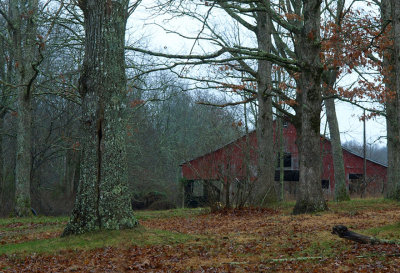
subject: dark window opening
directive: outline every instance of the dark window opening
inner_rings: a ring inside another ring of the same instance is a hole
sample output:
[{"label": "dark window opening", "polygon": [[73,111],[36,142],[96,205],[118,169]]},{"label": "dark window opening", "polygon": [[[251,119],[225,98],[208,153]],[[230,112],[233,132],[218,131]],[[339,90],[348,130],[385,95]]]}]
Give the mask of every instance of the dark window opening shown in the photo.
[{"label": "dark window opening", "polygon": [[[292,165],[292,158],[291,153],[286,153],[285,151],[283,158],[283,163],[284,167],[291,167]],[[280,165],[280,153],[278,153],[277,156],[278,156],[277,161],[277,166],[279,169]]]},{"label": "dark window opening", "polygon": [[324,179],[322,180],[321,181],[322,189],[329,189],[329,180]]},{"label": "dark window opening", "polygon": [[[284,181],[299,181],[299,171],[297,170],[285,170],[284,173]],[[280,172],[281,171],[277,170],[275,172],[275,181],[280,181]]]},{"label": "dark window opening", "polygon": [[358,180],[363,178],[363,174],[351,174],[350,172],[349,176],[349,180]]}]

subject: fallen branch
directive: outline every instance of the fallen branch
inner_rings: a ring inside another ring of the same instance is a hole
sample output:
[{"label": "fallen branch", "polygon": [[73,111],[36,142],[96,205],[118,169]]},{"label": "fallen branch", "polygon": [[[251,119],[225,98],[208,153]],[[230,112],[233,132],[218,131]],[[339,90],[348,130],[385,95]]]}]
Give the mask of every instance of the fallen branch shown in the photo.
[{"label": "fallen branch", "polygon": [[[287,262],[300,261],[315,260],[330,259],[334,257],[313,256],[309,256],[307,257],[303,257],[283,258],[279,258],[264,260],[260,261],[263,263],[278,263]],[[385,253],[375,253],[377,254],[361,255],[355,256],[354,258],[360,259],[378,257],[400,257],[400,253],[387,254]],[[242,262],[224,262],[220,264],[237,265],[254,264],[260,262],[249,261],[251,262],[244,261]]]},{"label": "fallen branch", "polygon": [[299,261],[314,260],[318,260],[323,259],[325,258],[321,256],[317,256],[315,257],[301,257],[289,258],[271,259],[264,261],[267,262],[282,262]]},{"label": "fallen branch", "polygon": [[396,241],[389,240],[385,240],[372,237],[360,234],[349,230],[346,226],[342,225],[337,225],[333,227],[332,234],[338,235],[341,239],[342,238],[353,241],[363,244],[400,244],[400,242]]},{"label": "fallen branch", "polygon": [[[260,261],[263,263],[275,263],[284,262],[297,261],[316,260],[320,260],[325,258],[327,257],[318,256],[314,257],[310,256],[312,257],[302,257],[284,258],[279,258],[264,260]],[[225,262],[221,264],[237,265],[248,264],[253,264],[257,262]]]}]

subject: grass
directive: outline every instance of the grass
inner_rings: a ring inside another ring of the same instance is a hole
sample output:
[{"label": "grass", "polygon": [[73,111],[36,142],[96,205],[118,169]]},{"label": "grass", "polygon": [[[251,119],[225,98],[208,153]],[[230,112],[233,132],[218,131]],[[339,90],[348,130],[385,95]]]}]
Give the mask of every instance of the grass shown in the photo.
[{"label": "grass", "polygon": [[[173,246],[171,251],[182,251],[191,257],[201,253],[211,258],[190,261],[205,264],[207,259],[210,266],[227,262],[243,262],[252,261],[256,264],[263,260],[280,258],[324,257],[324,261],[341,259],[353,251],[356,243],[346,241],[330,234],[333,225],[344,224],[358,232],[383,239],[393,239],[400,238],[400,223],[396,223],[397,216],[400,212],[400,206],[398,202],[377,198],[373,199],[355,199],[341,203],[329,202],[329,211],[313,215],[290,216],[294,202],[281,202],[274,207],[279,213],[252,212],[244,215],[204,215],[209,211],[204,209],[180,209],[161,211],[135,211],[135,215],[143,225],[133,230],[102,231],[63,238],[59,237],[68,219],[67,217],[45,217],[11,218],[0,219],[0,254],[13,255],[24,257],[35,253],[54,254],[64,250],[91,250],[110,246],[127,249],[131,246],[145,247],[150,246]],[[358,263],[355,252],[352,258],[348,258],[348,263]],[[303,261],[313,266],[319,264],[319,260]],[[8,243],[2,245],[2,236],[7,243],[7,238],[11,238]],[[368,255],[368,250],[360,250],[362,255]],[[45,232],[52,233],[46,237]],[[12,238],[16,239],[14,244]]]},{"label": "grass", "polygon": [[371,211],[388,209],[394,206],[400,207],[400,205],[397,201],[381,198],[367,198],[363,199],[359,198],[356,198],[349,201],[339,202],[332,201],[328,202],[328,206],[331,211],[338,213],[344,212],[353,213],[370,210]]},{"label": "grass", "polygon": [[365,233],[368,235],[376,237],[380,237],[385,238],[391,240],[389,239],[399,240],[400,236],[400,223],[395,223],[397,224],[392,224],[379,227],[376,227],[365,230]]},{"label": "grass", "polygon": [[209,211],[209,210],[205,208],[197,208],[193,209],[178,209],[164,210],[156,211],[138,210],[134,212],[135,217],[139,220],[158,219],[162,218],[183,217],[191,217],[210,212]]},{"label": "grass", "polygon": [[[334,213],[349,213],[351,217],[355,213],[368,210],[378,210],[389,209],[395,206],[400,208],[400,204],[396,201],[383,198],[354,198],[348,201],[339,202],[333,201],[328,201],[328,206],[329,210],[325,213],[333,212]],[[281,211],[286,215],[291,214],[293,208],[295,204],[294,200],[279,202],[271,207]]]},{"label": "grass", "polygon": [[69,217],[63,216],[64,217],[35,216],[37,217],[31,216],[33,217],[11,218],[0,218],[0,229],[2,226],[19,223],[25,224],[34,223],[58,223],[60,224],[68,221]]},{"label": "grass", "polygon": [[0,254],[12,254],[16,253],[20,254],[41,253],[54,253],[63,250],[86,250],[110,246],[119,247],[127,247],[133,245],[141,246],[150,245],[172,245],[189,241],[199,240],[199,236],[185,234],[161,230],[150,230],[141,227],[131,230],[105,231],[93,232],[76,236],[71,236],[63,238],[59,237],[39,240],[35,240],[14,244],[7,244],[0,247]]},{"label": "grass", "polygon": [[[51,253],[63,250],[85,250],[109,246],[124,247],[132,245],[142,246],[147,245],[171,245],[184,242],[198,240],[201,236],[154,229],[146,229],[143,227],[139,227],[132,230],[108,231],[104,231],[94,232],[76,236],[72,236],[64,238],[57,237],[41,239],[35,239],[17,243],[9,243],[0,245],[0,254],[27,253]],[[41,217],[9,218],[4,218],[0,219],[0,240],[7,237],[18,241],[22,237],[33,233],[38,236],[42,233],[49,232],[58,232],[60,235],[69,217]],[[155,211],[135,211],[135,216],[140,220],[158,219],[176,217],[193,217],[205,213],[206,209],[173,209],[175,210]]]}]

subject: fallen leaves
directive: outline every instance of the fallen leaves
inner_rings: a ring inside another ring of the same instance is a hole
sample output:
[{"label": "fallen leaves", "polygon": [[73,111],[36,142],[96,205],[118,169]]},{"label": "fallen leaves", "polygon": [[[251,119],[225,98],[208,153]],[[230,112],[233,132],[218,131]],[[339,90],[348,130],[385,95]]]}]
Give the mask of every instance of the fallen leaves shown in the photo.
[{"label": "fallen leaves", "polygon": [[[121,242],[112,247],[100,247],[88,250],[63,250],[56,253],[32,254],[16,254],[0,256],[0,272],[289,272],[400,272],[400,245],[360,245],[342,240],[331,235],[330,231],[333,225],[342,224],[367,232],[372,227],[376,228],[400,222],[400,208],[396,205],[383,208],[360,208],[353,214],[351,209],[337,212],[333,211],[318,215],[301,215],[297,216],[285,215],[280,210],[262,209],[227,210],[216,213],[197,215],[189,214],[185,217],[151,217],[141,221],[142,226],[147,227],[142,236],[155,236],[157,230],[164,230],[165,237],[161,243],[137,246]],[[36,240],[48,236],[59,236],[48,230],[49,225],[12,224],[0,226],[0,236],[11,238],[19,231],[25,231],[24,240]],[[177,234],[193,234],[185,240],[174,242],[171,238]],[[387,230],[386,235],[399,236],[395,227]],[[9,239],[7,245],[18,241]],[[59,225],[60,232],[63,226]]]}]

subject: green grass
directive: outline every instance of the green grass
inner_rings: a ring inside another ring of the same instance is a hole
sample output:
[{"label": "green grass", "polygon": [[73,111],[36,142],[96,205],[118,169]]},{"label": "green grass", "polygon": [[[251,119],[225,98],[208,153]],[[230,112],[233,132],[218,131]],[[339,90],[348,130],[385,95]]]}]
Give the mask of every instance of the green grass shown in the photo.
[{"label": "green grass", "polygon": [[379,238],[380,239],[394,240],[398,240],[400,242],[399,237],[400,239],[400,223],[396,223],[396,224],[387,225],[378,227],[371,228],[364,231],[363,232],[367,235],[368,235]]},{"label": "green grass", "polygon": [[[363,199],[359,198],[355,198],[349,201],[337,202],[333,201],[329,201],[328,204],[329,211],[336,213],[351,213],[349,214],[356,213],[361,211],[374,210],[379,210],[388,208],[392,208],[395,206],[399,207],[400,203],[399,202],[383,198],[367,198]],[[295,201],[285,201],[274,204],[271,208],[275,209],[280,210],[285,214],[291,214],[292,210],[295,205]]]},{"label": "green grass", "polygon": [[[63,250],[74,249],[84,250],[109,246],[127,247],[133,245],[169,245],[194,240],[199,240],[199,236],[185,234],[167,231],[151,229],[151,230],[140,227],[130,230],[108,231],[101,231],[63,238],[55,238],[27,241],[19,243],[0,245],[0,254],[26,253],[52,253]],[[0,236],[13,236],[22,235],[28,233],[38,233],[52,231],[62,231],[65,224],[69,219],[68,217],[41,217],[11,218],[4,218],[0,219]],[[175,210],[155,211],[135,211],[135,217],[142,220],[158,218],[181,217],[192,217],[200,214],[205,213],[206,209],[173,209]],[[41,223],[45,225],[31,226],[30,223],[35,224]]]},{"label": "green grass", "polygon": [[[19,243],[0,245],[0,254],[25,253],[52,253],[64,250],[75,249],[84,250],[108,246],[123,247],[127,247],[133,245],[143,246],[144,245],[170,245],[189,242],[192,243],[205,244],[210,243],[207,237],[200,235],[193,235],[138,227],[132,230],[110,231],[102,231],[64,238],[55,238],[27,241]],[[14,218],[6,218],[0,219],[0,236],[14,236],[19,232],[39,233],[49,231],[59,231],[61,232],[69,218],[67,217],[40,217]],[[399,207],[399,203],[386,199],[354,199],[350,201],[342,202],[338,203],[334,202],[329,202],[330,211],[325,213],[346,213],[350,214],[365,211],[374,211],[389,208]],[[208,212],[208,209],[200,209],[179,209],[160,211],[135,211],[134,214],[139,220],[155,219],[177,217],[192,217],[203,214]],[[338,247],[333,247],[338,242],[335,240],[325,240],[327,241],[313,242],[298,253],[298,255],[321,256],[333,256],[338,252]],[[384,239],[393,239],[400,238],[400,224],[394,224],[360,231],[361,233]],[[274,208],[281,211],[285,214],[290,212],[296,202],[291,201],[278,203]],[[45,225],[29,225],[34,224],[42,223]],[[7,225],[18,224],[15,226],[9,226]]]},{"label": "green grass", "polygon": [[324,240],[326,241],[312,242],[310,246],[306,248],[302,251],[297,254],[297,256],[321,256],[329,258],[329,257],[333,257],[337,256],[337,254],[349,248],[350,247],[346,244],[339,243],[339,245],[337,240]]},{"label": "green grass", "polygon": [[354,213],[362,211],[374,210],[380,210],[389,208],[393,208],[395,206],[399,207],[400,205],[397,201],[381,198],[373,198],[363,199],[357,198],[349,201],[345,201],[341,202],[330,201],[328,204],[329,209],[334,212],[339,213]]},{"label": "green grass", "polygon": [[21,254],[38,253],[54,253],[63,250],[85,250],[110,246],[127,247],[134,245],[140,246],[147,245],[172,245],[198,239],[200,236],[191,235],[167,231],[151,229],[150,231],[140,227],[131,230],[105,231],[94,232],[76,236],[71,236],[63,238],[54,238],[42,240],[37,240],[14,244],[8,244],[0,246],[0,254],[12,254],[17,253]]},{"label": "green grass", "polygon": [[46,226],[32,227],[33,228],[26,226],[13,227],[5,228],[0,228],[0,231],[5,233],[8,234],[22,235],[30,233],[35,233],[52,232],[61,231],[64,227],[64,225],[44,225]]},{"label": "green grass", "polygon": [[57,217],[41,216],[35,216],[37,217],[31,216],[33,217],[9,218],[0,218],[0,228],[6,225],[20,223],[24,224],[35,223],[58,223],[67,222],[70,218],[65,216],[61,217]]},{"label": "green grass", "polygon": [[135,217],[139,220],[144,220],[158,218],[158,219],[162,218],[183,217],[191,217],[209,212],[210,211],[206,208],[198,208],[194,209],[176,209],[166,210],[154,211],[140,210],[134,211],[134,213]]}]

